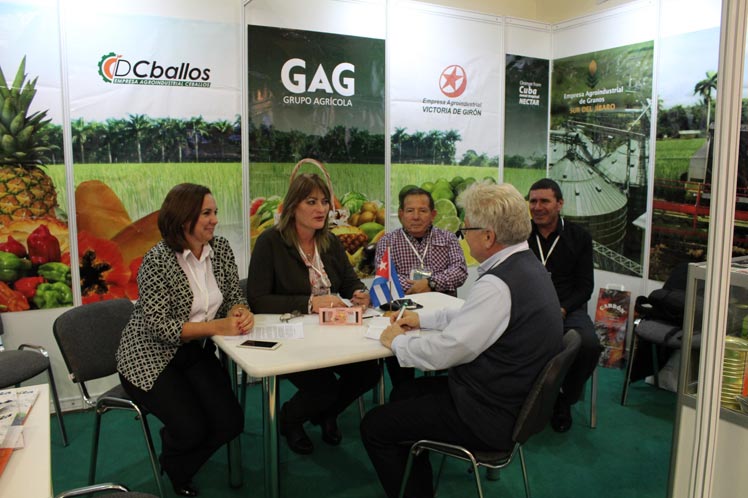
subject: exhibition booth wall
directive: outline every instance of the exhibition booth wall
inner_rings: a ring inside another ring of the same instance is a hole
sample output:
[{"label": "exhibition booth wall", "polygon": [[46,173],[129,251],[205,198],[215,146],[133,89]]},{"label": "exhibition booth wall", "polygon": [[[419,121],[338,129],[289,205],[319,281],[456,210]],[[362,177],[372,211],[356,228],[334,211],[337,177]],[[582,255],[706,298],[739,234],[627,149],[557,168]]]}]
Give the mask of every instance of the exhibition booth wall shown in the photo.
[{"label": "exhibition booth wall", "polygon": [[[37,112],[36,147],[20,169],[4,159],[0,205],[0,242],[7,252],[17,240],[34,264],[6,279],[5,344],[38,343],[50,350],[64,409],[82,408],[77,389],[70,383],[50,331],[54,319],[69,306],[115,297],[137,298],[136,273],[142,256],[160,237],[154,222],[164,195],[175,183],[190,182],[209,185],[218,201],[221,234],[229,239],[244,277],[255,237],[272,225],[294,167],[307,156],[320,161],[348,218],[335,230],[348,241],[349,258],[363,279],[371,275],[369,248],[385,230],[397,228],[397,193],[408,184],[428,187],[440,204],[437,225],[455,231],[461,220],[455,196],[473,181],[512,182],[523,194],[535,180],[548,176],[560,182],[566,198],[564,215],[588,227],[595,241],[596,287],[623,286],[634,298],[659,287],[677,262],[706,259],[711,168],[710,129],[714,114],[721,3],[717,1],[641,0],[556,23],[476,12],[415,1],[269,0],[201,2],[75,2],[38,0],[1,2],[0,67],[7,83],[27,88],[28,117]],[[40,278],[56,288],[19,298],[22,286]],[[539,11],[542,2],[524,8],[509,2],[510,12]],[[734,252],[748,247],[742,232],[735,231]],[[23,147],[19,130],[12,130],[14,142],[2,151]],[[2,123],[8,128],[15,117],[8,109]],[[298,171],[321,171],[309,162]],[[596,295],[589,306],[594,317]]]}]

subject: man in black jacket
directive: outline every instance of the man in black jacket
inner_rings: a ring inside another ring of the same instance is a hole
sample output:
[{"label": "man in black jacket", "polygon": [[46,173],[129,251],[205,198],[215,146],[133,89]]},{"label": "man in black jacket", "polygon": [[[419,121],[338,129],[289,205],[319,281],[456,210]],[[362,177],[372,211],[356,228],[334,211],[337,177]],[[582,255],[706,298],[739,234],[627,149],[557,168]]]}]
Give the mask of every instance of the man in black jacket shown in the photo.
[{"label": "man in black jacket", "polygon": [[563,219],[560,215],[563,204],[563,195],[559,186],[555,181],[547,178],[535,182],[530,188],[529,201],[532,218],[532,232],[528,240],[529,246],[550,274],[561,305],[561,313],[564,320],[564,333],[573,327],[581,334],[582,342],[580,350],[566,377],[556,404],[551,425],[556,432],[565,432],[570,429],[572,422],[570,406],[578,401],[587,380],[596,368],[602,349],[593,324],[587,313],[587,302],[592,295],[594,283],[592,238],[589,233],[582,227]]}]

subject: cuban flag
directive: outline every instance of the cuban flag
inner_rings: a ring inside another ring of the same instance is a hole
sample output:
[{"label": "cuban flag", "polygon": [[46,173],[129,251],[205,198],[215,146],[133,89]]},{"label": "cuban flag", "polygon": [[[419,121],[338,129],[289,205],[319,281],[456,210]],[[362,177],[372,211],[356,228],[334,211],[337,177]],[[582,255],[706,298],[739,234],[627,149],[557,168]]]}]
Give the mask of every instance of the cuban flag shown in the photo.
[{"label": "cuban flag", "polygon": [[391,262],[389,254],[389,248],[385,248],[381,261],[378,267],[372,285],[370,293],[371,296],[372,306],[377,307],[389,303],[393,300],[404,298],[404,293],[400,283],[395,265]]}]

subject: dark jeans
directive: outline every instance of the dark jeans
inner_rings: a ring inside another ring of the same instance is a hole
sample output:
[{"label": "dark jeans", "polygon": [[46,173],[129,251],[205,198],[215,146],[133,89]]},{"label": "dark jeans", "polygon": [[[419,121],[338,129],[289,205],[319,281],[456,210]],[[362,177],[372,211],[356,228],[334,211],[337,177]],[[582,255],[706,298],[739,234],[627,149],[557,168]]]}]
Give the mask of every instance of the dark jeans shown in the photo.
[{"label": "dark jeans", "polygon": [[[363,443],[387,496],[393,498],[398,497],[410,446],[414,442],[421,439],[430,439],[465,446],[472,450],[485,450],[489,449],[460,418],[449,391],[447,376],[421,377],[402,384],[394,389],[388,404],[375,407],[368,412],[361,423],[361,435]],[[414,462],[406,493],[407,497],[419,498],[424,497],[433,498],[432,471],[428,457],[425,453]],[[511,427],[506,433],[511,434]]]},{"label": "dark jeans", "polygon": [[567,374],[562,387],[563,393],[570,404],[576,403],[580,398],[586,382],[596,368],[601,354],[603,350],[593,324],[586,310],[586,306],[582,307],[569,313],[564,321],[564,333],[570,329],[575,329],[579,332],[581,339],[580,349],[574,362],[571,366]]},{"label": "dark jeans", "polygon": [[328,418],[335,418],[360,396],[374,387],[379,379],[379,366],[375,360],[356,363],[290,374],[286,377],[299,389],[294,395],[284,406],[283,414],[285,418],[284,422],[293,423],[303,423],[309,420],[318,423]]},{"label": "dark jeans", "polygon": [[240,406],[231,388],[229,377],[214,354],[215,346],[209,340],[204,350],[200,341],[193,341],[180,347],[174,357],[161,373],[149,391],[144,391],[132,384],[120,374],[120,379],[125,390],[134,400],[156,416],[164,425],[162,443],[161,466],[174,483],[184,483],[190,480],[217,449],[239,435],[243,429],[244,417]]}]

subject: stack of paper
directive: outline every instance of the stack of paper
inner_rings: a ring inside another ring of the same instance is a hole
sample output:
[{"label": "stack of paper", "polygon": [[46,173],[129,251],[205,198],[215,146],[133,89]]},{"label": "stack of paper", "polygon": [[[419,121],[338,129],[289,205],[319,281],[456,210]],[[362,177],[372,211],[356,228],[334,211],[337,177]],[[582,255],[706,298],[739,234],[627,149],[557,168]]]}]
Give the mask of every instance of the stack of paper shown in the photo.
[{"label": "stack of paper", "polygon": [[0,474],[1,474],[11,456],[14,449],[23,448],[24,444],[22,433],[22,427],[32,407],[38,396],[39,392],[38,388],[28,388],[0,391]]}]

